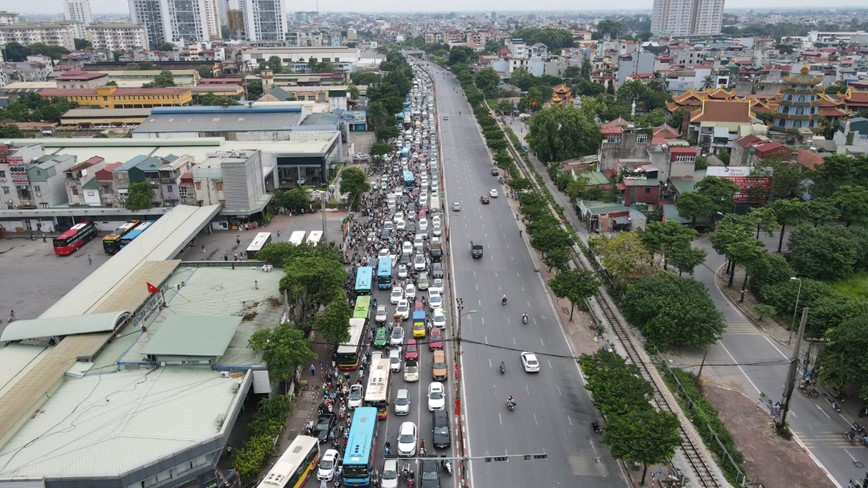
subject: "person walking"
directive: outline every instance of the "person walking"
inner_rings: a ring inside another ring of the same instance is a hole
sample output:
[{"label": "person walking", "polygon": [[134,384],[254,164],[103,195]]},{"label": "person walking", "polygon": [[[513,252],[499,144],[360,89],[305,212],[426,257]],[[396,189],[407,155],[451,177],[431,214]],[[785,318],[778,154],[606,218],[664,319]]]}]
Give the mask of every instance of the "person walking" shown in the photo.
[{"label": "person walking", "polygon": [[90,266],[91,264],[92,266],[93,259],[91,255],[89,253],[87,256],[87,260]]},{"label": "person walking", "polygon": [[316,368],[314,364],[311,364],[309,368],[310,372],[312,376],[315,376],[316,370]]}]

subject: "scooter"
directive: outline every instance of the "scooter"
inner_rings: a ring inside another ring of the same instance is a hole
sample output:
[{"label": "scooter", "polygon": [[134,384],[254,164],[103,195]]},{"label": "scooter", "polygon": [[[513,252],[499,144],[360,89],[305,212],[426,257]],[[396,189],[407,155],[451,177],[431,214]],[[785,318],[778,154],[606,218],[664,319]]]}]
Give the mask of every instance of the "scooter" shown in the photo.
[{"label": "scooter", "polygon": [[507,399],[507,407],[509,411],[513,411],[515,409],[516,405],[516,404],[515,400],[511,399]]},{"label": "scooter", "polygon": [[525,313],[522,318],[522,322],[525,326],[528,322],[528,315]]},{"label": "scooter", "polygon": [[595,420],[591,423],[592,428],[594,432],[599,434],[602,433],[602,429],[600,425],[599,421]]},{"label": "scooter", "polygon": [[504,296],[502,299],[502,306],[505,306],[507,303],[507,297]]},{"label": "scooter", "polygon": [[451,462],[447,459],[445,459],[441,461],[441,466],[446,473],[451,476],[452,472],[452,467]]},{"label": "scooter", "polygon": [[501,374],[505,374],[505,364],[502,362],[501,361],[500,368],[500,372]]}]

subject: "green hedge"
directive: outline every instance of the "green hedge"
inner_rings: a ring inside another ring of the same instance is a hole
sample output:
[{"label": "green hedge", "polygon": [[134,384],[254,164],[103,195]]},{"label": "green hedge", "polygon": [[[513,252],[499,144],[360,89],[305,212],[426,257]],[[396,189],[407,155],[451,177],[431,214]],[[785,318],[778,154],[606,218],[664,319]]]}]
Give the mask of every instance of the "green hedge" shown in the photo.
[{"label": "green hedge", "polygon": [[274,439],[281,434],[287,417],[291,411],[292,406],[290,398],[282,394],[273,398],[268,398],[261,400],[257,411],[249,424],[251,435],[246,441],[243,447],[237,451],[233,460],[233,466],[242,478],[249,481],[257,478],[260,472],[267,463],[274,449]]}]

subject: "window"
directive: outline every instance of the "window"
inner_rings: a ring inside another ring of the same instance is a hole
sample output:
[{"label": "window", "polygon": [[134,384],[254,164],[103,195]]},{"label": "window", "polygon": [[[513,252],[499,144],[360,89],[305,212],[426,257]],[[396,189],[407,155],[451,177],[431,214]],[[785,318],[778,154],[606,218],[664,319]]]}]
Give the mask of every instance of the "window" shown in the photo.
[{"label": "window", "polygon": [[33,188],[34,192],[41,192],[41,189],[39,185],[34,185]]},{"label": "window", "polygon": [[215,190],[219,191],[223,191],[223,182],[221,181],[215,181],[214,186],[215,184]]},{"label": "window", "polygon": [[189,196],[188,195],[188,187],[179,187],[179,195],[183,197]]},{"label": "window", "polygon": [[637,143],[643,143],[647,142],[648,137],[647,134],[643,133],[637,135]]},{"label": "window", "polygon": [[195,185],[196,190],[201,190],[201,181],[197,181],[196,180]]},{"label": "window", "polygon": [[8,195],[10,194],[10,187],[6,186],[4,186],[3,189],[3,194]]},{"label": "window", "polygon": [[651,194],[652,190],[652,188],[651,187],[647,187],[644,189],[644,193],[647,194]]},{"label": "window", "polygon": [[79,194],[78,188],[72,188],[72,194],[76,196],[80,195]]},{"label": "window", "polygon": [[0,170],[0,178],[6,178],[6,172],[2,170]]}]

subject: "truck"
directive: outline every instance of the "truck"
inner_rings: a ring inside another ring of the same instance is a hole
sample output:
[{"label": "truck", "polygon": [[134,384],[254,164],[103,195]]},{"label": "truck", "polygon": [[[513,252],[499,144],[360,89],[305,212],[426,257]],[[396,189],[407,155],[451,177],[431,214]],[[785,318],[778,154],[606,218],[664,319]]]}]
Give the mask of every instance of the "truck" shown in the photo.
[{"label": "truck", "polygon": [[441,262],[443,257],[442,242],[441,238],[436,236],[432,238],[430,244],[430,254],[432,262]]},{"label": "truck", "polygon": [[470,243],[471,251],[471,255],[473,259],[478,259],[482,258],[483,254],[483,247],[481,244],[471,241]]},{"label": "truck", "polygon": [[426,315],[424,310],[415,310],[412,315],[412,333],[414,338],[425,338],[427,330]]}]

